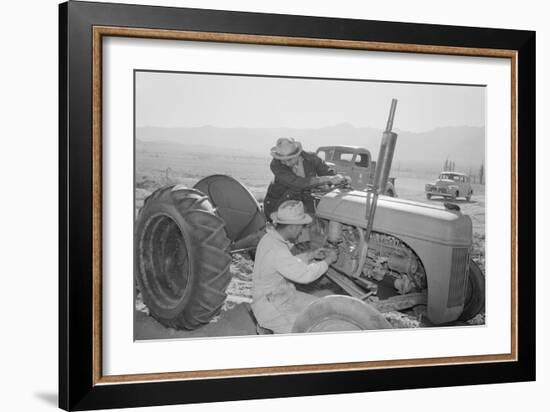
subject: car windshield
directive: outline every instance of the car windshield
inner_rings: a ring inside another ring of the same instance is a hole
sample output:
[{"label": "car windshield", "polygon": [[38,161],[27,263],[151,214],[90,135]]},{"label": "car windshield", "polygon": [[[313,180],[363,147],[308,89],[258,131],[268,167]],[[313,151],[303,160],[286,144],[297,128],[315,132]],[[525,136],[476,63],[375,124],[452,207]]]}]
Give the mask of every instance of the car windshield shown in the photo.
[{"label": "car windshield", "polygon": [[345,161],[350,162],[352,161],[355,154],[354,152],[340,152],[336,151],[334,156],[334,160]]},{"label": "car windshield", "polygon": [[441,175],[440,173],[439,179],[445,180],[449,180],[460,181],[462,176],[454,174],[442,173]]}]

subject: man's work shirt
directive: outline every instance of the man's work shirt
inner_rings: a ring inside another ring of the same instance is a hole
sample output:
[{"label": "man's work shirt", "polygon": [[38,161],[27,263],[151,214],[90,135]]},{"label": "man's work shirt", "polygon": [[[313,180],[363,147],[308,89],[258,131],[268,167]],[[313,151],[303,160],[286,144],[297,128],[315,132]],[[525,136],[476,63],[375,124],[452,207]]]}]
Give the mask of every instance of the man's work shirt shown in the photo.
[{"label": "man's work shirt", "polygon": [[277,333],[286,333],[290,332],[297,315],[301,312],[313,301],[318,299],[310,295],[297,291],[293,282],[306,284],[316,280],[327,271],[329,265],[324,261],[308,263],[306,254],[293,256],[290,250],[292,243],[285,241],[275,229],[268,228],[266,233],[259,243],[257,248],[254,266],[252,290],[253,301],[252,306],[256,319],[260,325]]},{"label": "man's work shirt", "polygon": [[291,168],[295,175],[302,178],[306,177],[304,166],[304,161],[302,156],[299,156],[298,159],[297,163]]},{"label": "man's work shirt", "polygon": [[332,176],[336,174],[326,163],[314,153],[302,152],[300,155],[298,164],[292,167],[289,167],[279,160],[273,159],[269,165],[274,177],[268,188],[264,201],[264,212],[268,220],[272,212],[276,212],[280,204],[287,200],[299,200],[303,202],[307,213],[313,213],[314,209],[313,200],[310,193],[311,189],[317,186],[321,183],[320,176]]}]

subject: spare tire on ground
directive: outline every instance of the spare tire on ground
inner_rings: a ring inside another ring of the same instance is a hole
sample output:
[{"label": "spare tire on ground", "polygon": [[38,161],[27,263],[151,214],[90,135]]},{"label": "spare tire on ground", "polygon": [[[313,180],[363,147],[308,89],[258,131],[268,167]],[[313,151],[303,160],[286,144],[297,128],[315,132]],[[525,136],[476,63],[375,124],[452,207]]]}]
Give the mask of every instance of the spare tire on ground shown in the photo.
[{"label": "spare tire on ground", "polygon": [[228,249],[230,242],[226,235],[223,221],[216,213],[207,196],[198,190],[180,186],[172,186],[159,189],[147,198],[138,216],[136,228],[135,258],[136,280],[144,302],[153,317],[166,326],[178,329],[194,329],[203,324],[207,323],[219,312],[226,298],[225,292],[230,280],[229,270],[231,259]]},{"label": "spare tire on ground", "polygon": [[299,314],[293,326],[292,333],[299,333],[367,330],[378,329],[392,329],[391,325],[384,317],[384,316],[373,307],[358,299],[350,296],[338,295],[329,295],[312,302],[303,312]]}]

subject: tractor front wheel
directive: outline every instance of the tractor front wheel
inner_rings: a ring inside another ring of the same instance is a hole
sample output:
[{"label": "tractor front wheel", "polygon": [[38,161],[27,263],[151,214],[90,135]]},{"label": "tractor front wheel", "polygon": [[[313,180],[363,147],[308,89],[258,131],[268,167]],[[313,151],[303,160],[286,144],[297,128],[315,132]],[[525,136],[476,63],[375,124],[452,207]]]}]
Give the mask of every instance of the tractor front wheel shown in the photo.
[{"label": "tractor front wheel", "polygon": [[470,258],[468,279],[466,287],[465,299],[463,312],[460,317],[460,320],[466,321],[471,319],[481,312],[485,310],[485,277],[478,265]]}]

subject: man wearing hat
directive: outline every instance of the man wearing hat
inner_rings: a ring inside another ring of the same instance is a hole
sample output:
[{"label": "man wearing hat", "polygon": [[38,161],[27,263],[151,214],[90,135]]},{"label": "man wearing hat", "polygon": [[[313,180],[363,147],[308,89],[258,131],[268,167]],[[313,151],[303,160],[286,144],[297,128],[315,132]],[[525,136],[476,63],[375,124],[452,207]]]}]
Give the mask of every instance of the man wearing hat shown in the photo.
[{"label": "man wearing hat", "polygon": [[274,175],[274,179],[268,188],[264,203],[264,213],[268,219],[281,203],[290,199],[303,201],[307,213],[314,213],[314,204],[310,192],[313,187],[329,183],[336,184],[346,180],[342,175],[338,175],[320,158],[314,153],[303,152],[301,143],[291,138],[279,138],[271,150],[272,160],[270,167]]},{"label": "man wearing hat", "polygon": [[253,301],[251,306],[259,325],[276,333],[289,333],[297,316],[311,303],[317,299],[310,295],[296,290],[295,283],[306,284],[314,281],[324,274],[328,269],[329,265],[337,260],[337,253],[331,249],[319,249],[294,256],[290,250],[293,244],[298,238],[305,225],[312,223],[312,218],[304,212],[304,207],[302,201],[288,200],[281,204],[276,212],[272,213],[271,218],[275,227],[268,227],[267,232],[259,242],[256,253],[253,273],[252,292]]}]

